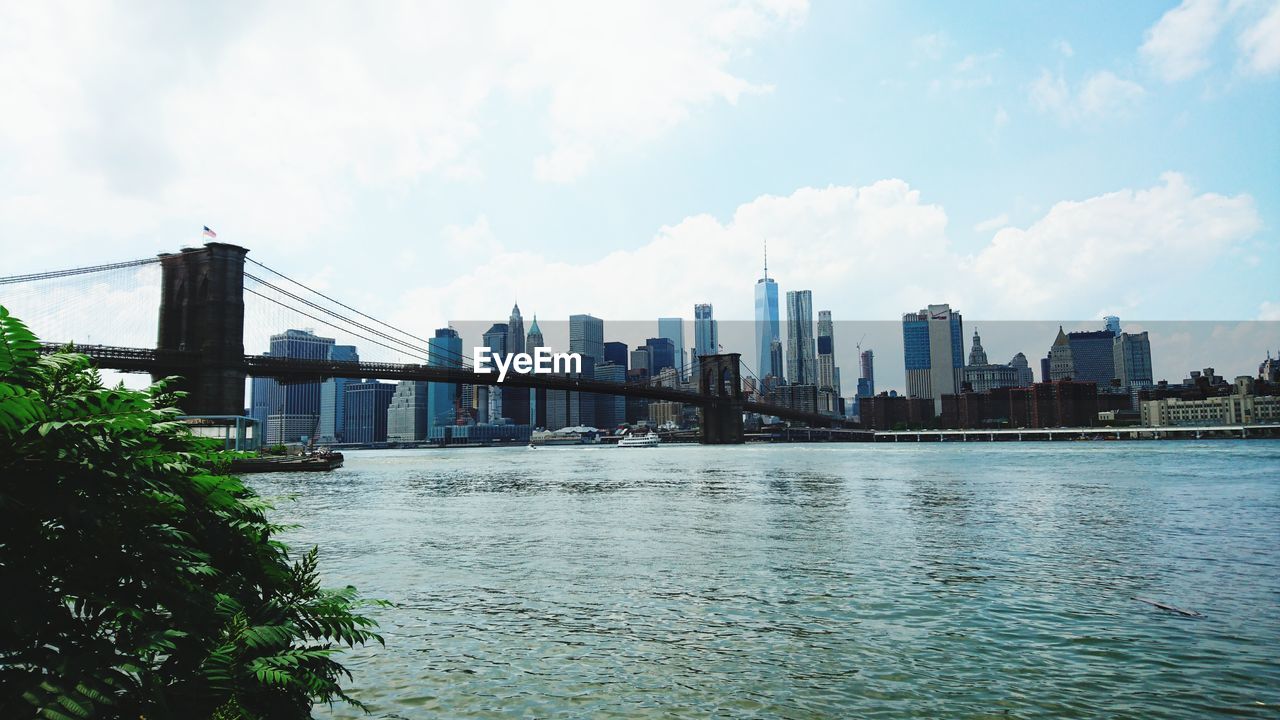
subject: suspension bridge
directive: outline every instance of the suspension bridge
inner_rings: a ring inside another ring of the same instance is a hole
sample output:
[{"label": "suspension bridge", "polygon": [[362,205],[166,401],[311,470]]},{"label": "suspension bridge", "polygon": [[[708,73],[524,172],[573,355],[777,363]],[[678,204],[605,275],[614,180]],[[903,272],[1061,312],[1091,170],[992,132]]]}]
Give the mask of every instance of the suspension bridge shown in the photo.
[{"label": "suspension bridge", "polygon": [[[200,247],[129,261],[0,278],[0,302],[28,323],[42,339],[45,352],[54,352],[71,344],[101,369],[132,373],[149,373],[154,379],[176,375],[186,395],[182,410],[192,416],[238,416],[244,413],[246,378],[272,378],[284,383],[316,382],[334,378],[423,381],[464,385],[513,387],[600,394],[695,405],[700,411],[701,442],[709,444],[743,443],[743,412],[754,412],[820,427],[840,427],[840,419],[752,400],[743,391],[743,365],[737,352],[699,356],[697,390],[668,386],[652,378],[634,382],[618,382],[565,375],[508,373],[500,384],[495,373],[475,373],[471,358],[461,354],[441,359],[429,357],[427,340],[376,318],[250,258],[246,248],[215,241]],[[252,326],[254,339],[301,319],[323,325],[395,359],[392,363],[280,357],[245,351],[246,325]],[[155,330],[150,331],[149,307],[155,307]]]}]

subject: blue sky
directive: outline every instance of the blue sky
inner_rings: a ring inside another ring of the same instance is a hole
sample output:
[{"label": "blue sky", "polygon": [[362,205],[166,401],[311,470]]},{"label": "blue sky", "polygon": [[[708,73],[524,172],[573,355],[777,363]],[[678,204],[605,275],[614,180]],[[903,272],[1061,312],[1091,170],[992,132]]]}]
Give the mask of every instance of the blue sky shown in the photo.
[{"label": "blue sky", "polygon": [[968,320],[1093,320],[1106,313],[1151,320],[1280,320],[1280,2],[1274,0],[1096,3],[950,3],[709,0],[667,3],[288,4],[5,4],[0,14],[0,243],[13,273],[142,256],[196,242],[204,223],[265,261],[423,334],[451,319],[501,318],[517,295],[527,312],[554,319],[583,311],[618,321],[690,313],[695,302],[712,302],[724,319],[747,319],[763,240],[782,290],[806,288],[840,320],[888,320],[932,302],[952,302]]}]

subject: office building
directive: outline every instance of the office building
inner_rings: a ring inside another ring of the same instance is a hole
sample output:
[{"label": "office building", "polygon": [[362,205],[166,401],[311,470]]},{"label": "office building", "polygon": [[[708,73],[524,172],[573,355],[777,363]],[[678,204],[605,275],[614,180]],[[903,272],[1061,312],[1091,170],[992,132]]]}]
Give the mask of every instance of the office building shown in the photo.
[{"label": "office building", "polygon": [[[626,398],[618,395],[597,394],[596,419],[597,427],[611,430],[626,422]],[[624,384],[627,378],[627,371],[624,366],[606,362],[595,367],[595,378],[599,380]]]},{"label": "office building", "polygon": [[395,385],[374,380],[366,380],[349,383],[345,388],[345,415],[344,438],[347,443],[376,443],[385,442],[387,438],[387,411],[395,391]]},{"label": "office building", "polygon": [[[503,388],[499,387],[493,388],[481,386],[478,390],[480,398],[486,405],[480,409],[479,421],[487,420],[495,422],[504,417]],[[493,358],[505,357],[509,354],[508,347],[508,325],[503,323],[494,323],[482,336],[482,344],[488,348]],[[488,365],[493,369],[495,364],[491,361]]]},{"label": "office building", "polygon": [[718,323],[713,316],[713,306],[706,303],[694,305],[694,356],[713,355],[719,353]]},{"label": "office building", "polygon": [[1153,379],[1150,340],[1147,331],[1139,333],[1130,333],[1122,332],[1113,338],[1113,365],[1115,377],[1119,382],[1121,387],[1128,388],[1131,393],[1153,385]]},{"label": "office building", "polygon": [[[964,366],[963,385],[973,392],[982,393],[996,388],[1009,387],[1017,387],[1030,384],[1029,369],[1024,372],[1026,365],[1025,357],[1020,353],[1008,364],[989,364],[987,354],[982,345],[980,336],[975,327],[968,363]],[[1021,357],[1021,368],[1013,364]]]},{"label": "office building", "polygon": [[628,368],[628,352],[627,345],[622,342],[611,341],[604,343],[604,362],[617,365],[625,369]]},{"label": "office building", "polygon": [[1105,329],[1112,334],[1113,337],[1118,336],[1121,332],[1120,319],[1116,316],[1104,316]]},{"label": "office building", "polygon": [[904,314],[903,321],[904,359],[908,396],[927,398],[934,400],[935,413],[941,413],[941,395],[958,393],[963,381],[963,360],[962,319],[960,313],[952,311],[948,304],[935,304],[914,313]]},{"label": "office building", "polygon": [[680,373],[682,377],[687,377],[689,373],[688,359],[685,352],[683,319],[676,317],[658,318],[658,336],[670,340],[673,348],[673,365]]},{"label": "office building", "polygon": [[[331,378],[321,382],[319,422],[317,432],[317,441],[321,443],[342,443],[345,420],[345,386],[353,380],[346,378]],[[329,359],[334,361],[359,362],[359,357],[356,347],[351,345],[332,345],[329,350]]]},{"label": "office building", "polygon": [[[319,428],[321,382],[302,382],[282,384],[272,379],[255,379],[251,386],[251,411],[255,417],[265,421],[264,443],[271,444],[301,441],[315,436]],[[289,329],[270,338],[269,356],[299,359],[326,360],[335,342],[333,338],[320,337],[308,330]],[[269,417],[273,415],[279,416],[273,423]]]},{"label": "office building", "polygon": [[812,297],[811,290],[788,291],[786,295],[787,310],[786,375],[787,383],[795,385],[816,385],[818,380],[817,376],[813,329]]},{"label": "office building", "polygon": [[1048,356],[1049,374],[1048,379],[1052,381],[1073,379],[1075,374],[1073,354],[1069,340],[1061,325],[1058,334],[1050,350]]},{"label": "office building", "polygon": [[1096,331],[1082,331],[1072,332],[1067,335],[1073,370],[1073,379],[1084,382],[1094,382],[1100,387],[1108,387],[1115,376],[1113,352],[1114,335],[1109,329]]},{"label": "office building", "polygon": [[[547,390],[543,388],[529,388],[528,393],[529,410],[528,412],[529,420],[528,424],[532,427],[545,428],[547,420],[546,397]],[[544,336],[538,325],[535,313],[526,340],[526,352],[532,354],[537,348],[546,347]]]},{"label": "office building", "polygon": [[387,413],[387,441],[392,442],[416,442],[425,440],[429,434],[428,413],[428,383],[419,381],[402,381],[396,384]]},{"label": "office building", "polygon": [[570,316],[570,352],[581,354],[585,358],[590,357],[595,363],[602,363],[604,359],[603,321],[588,314],[576,314]]},{"label": "office building", "polygon": [[[457,384],[433,382],[428,384],[427,393],[428,416],[427,420],[429,429],[438,425],[448,425],[455,422],[460,400],[460,388]],[[462,340],[454,329],[446,327],[435,330],[434,337],[428,339],[428,366],[462,368]],[[469,408],[470,397],[466,403]]]},{"label": "office building", "polygon": [[875,395],[874,352],[870,349],[861,352],[859,357],[860,363],[860,380],[866,380],[866,393],[863,392],[863,384],[859,381],[858,397]]},{"label": "office building", "polygon": [[1023,353],[1019,352],[1012,359],[1009,364],[1012,367],[1017,371],[1017,387],[1026,387],[1032,385],[1034,381],[1034,375],[1026,357]]},{"label": "office building", "polygon": [[513,353],[522,353],[526,352],[526,338],[523,320],[517,303],[513,307],[507,325],[508,330],[507,347],[508,352]]},{"label": "office building", "polygon": [[1195,399],[1165,398],[1141,401],[1140,416],[1142,425],[1152,427],[1185,426],[1244,425],[1271,423],[1280,423],[1280,397],[1255,395],[1253,391],[1253,379],[1246,376],[1236,377],[1230,395],[1216,395]]},{"label": "office building", "polygon": [[817,367],[818,411],[827,414],[837,414],[840,403],[840,389],[838,369],[835,365],[833,323],[830,311],[819,311],[817,327]]},{"label": "office building", "polygon": [[674,343],[669,338],[663,337],[657,338],[647,338],[646,347],[649,357],[649,371],[651,375],[656,375],[666,368],[676,368]]},{"label": "office building", "polygon": [[765,379],[771,376],[781,377],[783,373],[782,363],[774,364],[773,342],[780,342],[780,328],[778,300],[778,285],[767,275],[767,246],[766,248],[763,278],[756,282],[754,310],[757,371],[758,378]]},{"label": "office building", "polygon": [[630,370],[640,371],[647,375],[652,375],[651,358],[648,346],[642,345],[635,348],[630,354]]}]

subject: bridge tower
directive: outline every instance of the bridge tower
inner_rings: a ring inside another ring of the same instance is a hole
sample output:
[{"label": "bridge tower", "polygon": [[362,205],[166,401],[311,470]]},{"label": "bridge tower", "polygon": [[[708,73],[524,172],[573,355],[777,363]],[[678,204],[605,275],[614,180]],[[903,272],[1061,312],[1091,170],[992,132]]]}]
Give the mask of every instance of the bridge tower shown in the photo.
[{"label": "bridge tower", "polygon": [[181,362],[183,381],[179,387],[188,393],[181,407],[190,415],[242,415],[244,411],[245,379],[243,339],[244,317],[244,266],[247,249],[224,243],[211,242],[200,248],[186,248],[178,253],[164,253],[159,256],[162,268],[162,295],[159,313],[157,350],[162,355],[168,352],[191,358]]},{"label": "bridge tower", "polygon": [[702,407],[701,440],[702,444],[739,444],[744,442],[743,411],[743,400],[740,370],[740,353],[735,353],[699,356],[699,392],[710,398],[710,402]]}]

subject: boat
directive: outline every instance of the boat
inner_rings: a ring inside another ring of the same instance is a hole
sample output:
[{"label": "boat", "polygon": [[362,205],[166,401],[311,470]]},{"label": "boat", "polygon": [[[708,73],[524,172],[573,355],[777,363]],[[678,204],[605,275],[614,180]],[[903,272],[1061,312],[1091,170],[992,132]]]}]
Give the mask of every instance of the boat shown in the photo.
[{"label": "boat", "polygon": [[633,435],[629,434],[622,437],[617,444],[618,447],[657,447],[660,443],[659,437],[655,432],[643,435]]},{"label": "boat", "polygon": [[267,456],[247,458],[239,458],[231,460],[227,469],[232,474],[278,472],[300,472],[329,471],[342,467],[344,458],[340,452],[324,452],[300,456]]}]

